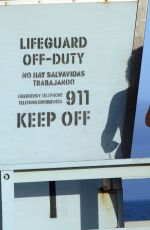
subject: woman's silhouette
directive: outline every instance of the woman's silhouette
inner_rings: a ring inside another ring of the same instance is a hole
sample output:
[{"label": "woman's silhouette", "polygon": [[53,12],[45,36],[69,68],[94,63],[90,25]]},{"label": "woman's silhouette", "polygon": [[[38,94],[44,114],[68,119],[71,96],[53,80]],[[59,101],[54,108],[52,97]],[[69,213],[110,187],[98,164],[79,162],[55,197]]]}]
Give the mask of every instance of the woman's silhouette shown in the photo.
[{"label": "woman's silhouette", "polygon": [[[136,103],[138,87],[140,72],[142,52],[142,47],[135,50],[134,50],[130,59],[128,60],[126,72],[126,79],[128,83],[129,87],[129,88],[118,93],[114,95],[112,99],[110,104],[108,117],[106,125],[102,133],[101,138],[101,145],[105,153],[109,153],[110,157],[111,157],[110,153],[116,149],[115,156],[116,160],[118,158],[127,158],[130,156],[132,139],[134,122]],[[115,142],[113,139],[118,129],[119,129],[121,142],[119,143]],[[149,118],[149,124],[148,121],[148,117],[146,123],[150,125],[150,115]]]}]

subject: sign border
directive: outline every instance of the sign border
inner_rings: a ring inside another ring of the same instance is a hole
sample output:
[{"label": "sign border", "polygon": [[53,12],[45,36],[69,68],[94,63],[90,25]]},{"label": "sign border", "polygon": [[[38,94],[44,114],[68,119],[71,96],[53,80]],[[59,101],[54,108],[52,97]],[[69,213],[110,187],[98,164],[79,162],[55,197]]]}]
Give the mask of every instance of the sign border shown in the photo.
[{"label": "sign border", "polygon": [[0,1],[0,6],[18,5],[22,5],[27,4],[31,5],[32,4],[63,4],[70,3],[68,4],[84,3],[105,3],[107,4],[113,2],[138,2],[138,0],[13,0],[3,1],[4,0]]}]

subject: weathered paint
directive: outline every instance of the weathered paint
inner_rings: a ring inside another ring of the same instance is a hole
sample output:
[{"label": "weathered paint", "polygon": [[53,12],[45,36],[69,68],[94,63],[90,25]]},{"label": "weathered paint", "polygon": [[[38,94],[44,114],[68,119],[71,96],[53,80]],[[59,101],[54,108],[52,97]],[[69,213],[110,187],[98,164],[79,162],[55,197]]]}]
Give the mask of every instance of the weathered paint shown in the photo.
[{"label": "weathered paint", "polygon": [[4,6],[23,4],[48,4],[46,3],[52,4],[50,3],[55,4],[64,3],[62,4],[69,3],[73,3],[71,4],[80,3],[103,3],[108,2],[106,3],[117,2],[130,2],[134,1],[136,2],[139,0],[32,0],[30,1],[26,0],[14,1],[16,0],[2,1],[4,0],[0,1],[0,5],[6,5]]}]

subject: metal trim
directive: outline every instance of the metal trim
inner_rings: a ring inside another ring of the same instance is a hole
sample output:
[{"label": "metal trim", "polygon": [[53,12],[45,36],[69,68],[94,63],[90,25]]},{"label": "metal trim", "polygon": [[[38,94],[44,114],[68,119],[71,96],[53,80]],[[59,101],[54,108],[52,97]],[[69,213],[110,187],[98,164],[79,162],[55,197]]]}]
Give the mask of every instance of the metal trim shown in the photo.
[{"label": "metal trim", "polygon": [[22,5],[29,4],[27,5],[36,4],[59,4],[62,3],[60,4],[72,3],[70,4],[75,3],[102,3],[119,2],[136,2],[139,0],[10,0],[6,1],[0,0],[0,6],[17,5]]},{"label": "metal trim", "polygon": [[119,167],[127,165],[134,166],[138,166],[142,165],[144,166],[150,165],[150,158],[135,158],[133,159],[118,159],[108,160],[92,161],[74,162],[63,162],[59,163],[51,162],[32,163],[28,163],[20,164],[22,163],[14,164],[0,164],[0,170],[30,170],[57,169],[64,169],[83,168],[104,167],[118,166]]},{"label": "metal trim", "polygon": [[49,180],[54,181],[59,181],[76,180],[97,179],[121,178],[124,179],[143,179],[150,178],[150,165],[144,166],[146,165],[133,166],[129,165],[125,165],[125,166],[118,167],[120,166],[104,167],[89,168],[69,169],[61,169],[33,170],[25,171],[27,170],[18,171],[14,171],[14,183],[38,182],[43,181],[48,182]]}]

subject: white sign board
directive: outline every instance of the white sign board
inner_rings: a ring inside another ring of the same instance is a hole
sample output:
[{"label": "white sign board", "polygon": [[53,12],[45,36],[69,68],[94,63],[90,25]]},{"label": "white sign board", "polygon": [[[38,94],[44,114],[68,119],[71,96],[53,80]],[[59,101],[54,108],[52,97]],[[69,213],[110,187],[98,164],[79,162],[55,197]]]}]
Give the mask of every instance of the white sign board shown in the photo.
[{"label": "white sign board", "polygon": [[0,6],[0,26],[1,30],[0,45],[0,106],[1,110],[0,117],[0,164],[8,164],[52,162],[58,163],[69,162],[97,161],[103,159],[116,158],[121,157],[121,153],[120,148],[124,117],[127,88],[126,73],[127,65],[131,52],[133,39],[136,14],[137,2],[127,2],[104,3],[74,4],[57,4],[4,6]]}]

